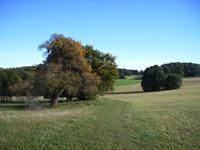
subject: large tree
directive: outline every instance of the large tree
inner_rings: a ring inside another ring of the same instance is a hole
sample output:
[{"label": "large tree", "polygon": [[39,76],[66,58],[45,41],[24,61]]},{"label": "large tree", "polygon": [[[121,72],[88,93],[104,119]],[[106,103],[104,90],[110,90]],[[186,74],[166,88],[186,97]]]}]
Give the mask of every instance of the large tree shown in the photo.
[{"label": "large tree", "polygon": [[[49,101],[51,105],[52,105],[58,102],[58,97],[64,96],[69,99],[74,97],[79,98],[86,99],[95,98],[97,91],[96,87],[98,83],[98,76],[94,73],[91,72],[92,70],[90,65],[85,58],[85,50],[80,43],[70,38],[66,38],[62,35],[55,34],[51,36],[50,40],[44,43],[40,47],[40,49],[46,49],[45,53],[46,57],[44,63],[38,69],[38,75],[36,75],[34,86],[35,91],[42,94],[47,97],[49,97]],[[89,82],[90,78],[92,82]]]}]

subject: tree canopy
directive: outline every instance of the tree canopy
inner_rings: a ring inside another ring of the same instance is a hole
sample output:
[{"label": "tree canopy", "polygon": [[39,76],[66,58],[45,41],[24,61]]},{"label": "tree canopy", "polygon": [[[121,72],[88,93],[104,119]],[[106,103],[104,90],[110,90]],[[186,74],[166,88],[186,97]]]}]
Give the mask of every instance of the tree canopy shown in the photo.
[{"label": "tree canopy", "polygon": [[146,69],[143,74],[141,86],[142,86],[144,91],[156,91],[164,89],[164,82],[167,76],[166,75],[162,69],[162,68],[156,65],[154,66],[152,66]]},{"label": "tree canopy", "polygon": [[157,65],[155,65],[150,67],[149,67],[144,71],[142,79],[141,85],[144,91],[154,91],[167,90],[180,88],[182,84],[182,79],[180,74],[168,72],[166,74],[165,68],[161,67]]},{"label": "tree canopy", "polygon": [[78,99],[82,100],[93,99],[95,98],[97,94],[103,94],[112,90],[114,82],[118,75],[115,60],[116,58],[110,54],[101,52],[98,50],[94,50],[92,46],[84,46],[80,43],[70,38],[67,38],[62,35],[53,34],[50,39],[39,46],[41,50],[45,49],[44,53],[46,57],[43,63],[37,67],[37,73],[34,81],[32,90],[35,95],[42,95],[49,99],[50,104],[52,105],[58,102],[58,97],[66,97],[67,100]]},{"label": "tree canopy", "polygon": [[34,84],[34,90],[42,94],[50,99],[50,104],[52,105],[58,102],[58,97],[66,97],[67,99],[78,98],[83,100],[86,99],[91,99],[95,98],[97,92],[97,88],[99,81],[99,79],[95,72],[93,74],[91,66],[85,57],[85,50],[82,46],[81,43],[74,40],[70,38],[66,38],[62,35],[55,35],[57,34],[51,36],[50,40],[44,43],[40,47],[40,49],[45,49],[46,58],[44,62],[38,69]]},{"label": "tree canopy", "polygon": [[173,73],[181,75],[179,76],[191,77],[200,76],[200,66],[199,64],[191,63],[184,63],[177,62],[173,63],[163,64],[161,67],[163,68],[164,72],[168,74]]},{"label": "tree canopy", "polygon": [[86,58],[91,65],[92,69],[92,72],[97,74],[100,78],[100,83],[98,87],[99,94],[100,93],[105,93],[109,92],[113,90],[113,85],[115,81],[118,77],[117,65],[115,61],[116,57],[108,53],[104,53],[99,51],[100,50],[95,50],[92,46],[86,45],[84,47],[86,51]]},{"label": "tree canopy", "polygon": [[10,96],[23,96],[27,95],[28,89],[29,85],[30,87],[30,82],[34,77],[35,72],[35,68],[34,66],[30,66],[30,67],[10,68],[6,69],[0,69],[0,95],[3,100],[5,100]]}]

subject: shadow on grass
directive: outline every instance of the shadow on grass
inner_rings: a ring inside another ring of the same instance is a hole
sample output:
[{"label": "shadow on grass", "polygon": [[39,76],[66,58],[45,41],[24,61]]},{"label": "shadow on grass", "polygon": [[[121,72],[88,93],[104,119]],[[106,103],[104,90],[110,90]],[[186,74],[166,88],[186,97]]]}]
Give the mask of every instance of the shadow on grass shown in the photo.
[{"label": "shadow on grass", "polygon": [[110,94],[131,94],[144,93],[144,91],[131,91],[129,92],[117,92],[107,93]]},{"label": "shadow on grass", "polygon": [[[54,108],[54,106],[52,106],[49,105],[48,100],[29,101],[20,100],[17,100],[13,101],[0,101],[0,110],[32,110],[36,109],[36,110],[44,108]],[[57,105],[55,105],[55,106],[59,106],[67,104],[73,104],[77,105],[85,101],[87,101],[85,100],[69,100],[71,101],[63,100],[59,100]],[[93,101],[91,100],[87,100],[88,101]]]},{"label": "shadow on grass", "polygon": [[[28,109],[30,108],[29,104],[25,101],[17,100],[13,101],[1,101],[0,104],[0,110],[23,110]],[[37,103],[43,105],[48,103],[44,101],[37,101]]]},{"label": "shadow on grass", "polygon": [[11,103],[13,104],[9,103],[8,104],[6,103],[0,103],[0,110],[23,110],[27,108],[28,106],[24,103],[25,104],[20,103],[22,104],[17,104]]}]

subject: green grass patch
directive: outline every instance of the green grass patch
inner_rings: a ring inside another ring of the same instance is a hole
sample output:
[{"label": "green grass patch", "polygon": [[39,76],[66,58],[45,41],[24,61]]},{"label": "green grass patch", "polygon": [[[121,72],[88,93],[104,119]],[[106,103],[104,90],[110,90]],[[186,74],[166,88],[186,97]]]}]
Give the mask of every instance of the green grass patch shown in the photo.
[{"label": "green grass patch", "polygon": [[115,86],[119,86],[130,85],[139,83],[142,81],[138,80],[130,79],[131,80],[123,79],[117,79],[114,85]]},{"label": "green grass patch", "polygon": [[114,84],[114,86],[118,86],[131,85],[141,83],[140,76],[126,76],[126,79],[117,79]]},{"label": "green grass patch", "polygon": [[[117,150],[148,149],[200,149],[200,78],[190,78],[184,80],[182,89],[167,91],[132,94],[120,94],[108,95],[101,97],[94,101],[71,102],[60,104],[54,108],[46,108],[39,110],[15,109],[3,108],[3,103],[0,107],[0,149],[7,149],[11,150],[24,149],[34,149],[32,150],[43,149],[53,150],[60,149],[73,149],[77,150],[82,149],[96,150],[109,149]],[[139,84],[135,84],[134,86],[139,86]]]}]

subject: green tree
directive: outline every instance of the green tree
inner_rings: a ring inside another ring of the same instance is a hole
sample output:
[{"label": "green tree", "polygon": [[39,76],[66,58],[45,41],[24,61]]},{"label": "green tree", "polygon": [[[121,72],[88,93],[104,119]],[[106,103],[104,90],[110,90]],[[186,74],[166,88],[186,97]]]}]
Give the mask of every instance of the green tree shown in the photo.
[{"label": "green tree", "polygon": [[164,89],[168,90],[172,89],[176,89],[181,87],[182,83],[182,79],[180,75],[176,74],[168,74],[167,78],[165,80]]},{"label": "green tree", "polygon": [[10,87],[18,83],[19,82],[19,78],[16,73],[11,70],[6,69],[8,70],[0,70],[0,96],[1,96],[3,101],[5,101],[8,97],[13,95],[13,94],[10,88],[12,88]]},{"label": "green tree", "polygon": [[81,84],[78,95],[78,98],[82,100],[90,100],[95,99],[95,98],[98,93],[98,88],[97,84],[98,85],[100,81],[98,76],[91,76],[91,74],[86,72],[82,74],[81,79]]},{"label": "green tree", "polygon": [[[164,72],[163,67],[162,67],[155,65],[156,66],[152,66],[146,69],[143,74],[142,81],[141,85],[144,91],[152,91],[167,90],[180,88],[182,84],[182,76],[180,74],[172,73],[168,73]],[[174,69],[172,68],[171,68],[172,70]]]},{"label": "green tree", "polygon": [[88,61],[91,65],[92,69],[92,72],[97,74],[100,78],[100,83],[98,87],[98,90],[101,94],[109,92],[113,90],[113,86],[115,81],[118,77],[117,65],[115,61],[116,57],[108,53],[103,53],[98,50],[96,50],[91,46],[87,45],[84,47],[86,51],[86,57]]},{"label": "green tree", "polygon": [[165,80],[167,77],[167,76],[162,69],[162,68],[157,65],[153,66],[152,66],[146,69],[143,74],[142,81],[141,85],[144,91],[158,91],[164,89],[164,86]]},{"label": "green tree", "polygon": [[176,63],[172,63],[164,64],[161,66],[165,73],[168,74],[179,74],[180,76],[184,76],[184,67],[183,63],[178,63],[180,62]]}]

